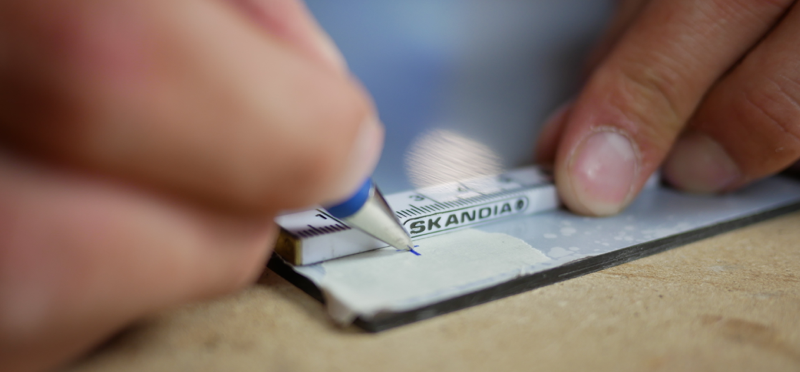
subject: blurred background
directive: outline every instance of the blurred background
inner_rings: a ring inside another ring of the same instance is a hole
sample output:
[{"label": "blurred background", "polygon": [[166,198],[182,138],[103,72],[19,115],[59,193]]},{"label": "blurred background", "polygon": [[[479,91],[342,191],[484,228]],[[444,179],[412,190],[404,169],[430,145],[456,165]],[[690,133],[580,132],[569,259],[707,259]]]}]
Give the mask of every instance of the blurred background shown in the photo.
[{"label": "blurred background", "polygon": [[531,163],[535,138],[547,116],[575,92],[580,83],[584,59],[603,29],[613,10],[614,0],[414,0],[392,1],[357,0],[307,0],[308,6],[342,51],[351,69],[373,95],[386,130],[386,142],[382,157],[373,177],[386,194],[457,178],[490,173]]}]

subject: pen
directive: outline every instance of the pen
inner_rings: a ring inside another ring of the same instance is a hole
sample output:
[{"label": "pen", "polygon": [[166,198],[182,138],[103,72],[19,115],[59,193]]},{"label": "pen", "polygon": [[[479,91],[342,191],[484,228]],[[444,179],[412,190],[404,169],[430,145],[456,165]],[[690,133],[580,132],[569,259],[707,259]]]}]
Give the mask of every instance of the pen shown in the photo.
[{"label": "pen", "polygon": [[413,251],[413,244],[409,234],[405,231],[397,218],[372,180],[368,178],[355,194],[345,201],[337,205],[325,208],[331,215],[360,230],[386,243],[399,250]]}]

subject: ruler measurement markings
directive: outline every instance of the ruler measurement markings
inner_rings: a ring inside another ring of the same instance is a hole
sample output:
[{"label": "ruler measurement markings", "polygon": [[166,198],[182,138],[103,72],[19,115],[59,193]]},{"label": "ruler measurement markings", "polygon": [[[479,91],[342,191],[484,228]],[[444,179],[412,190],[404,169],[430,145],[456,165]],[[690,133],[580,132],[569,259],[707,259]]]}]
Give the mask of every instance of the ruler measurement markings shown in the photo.
[{"label": "ruler measurement markings", "polygon": [[[387,197],[389,204],[402,208],[393,210],[395,215],[414,238],[422,238],[444,232],[473,226],[522,214],[528,214],[557,207],[557,199],[551,178],[541,178],[539,170],[529,168],[522,171],[514,171],[513,177],[502,176],[455,183],[394,194]],[[296,217],[290,216],[280,223],[288,232],[302,239],[314,238],[303,245],[303,264],[311,263],[381,247],[384,243],[370,240],[358,234],[343,231],[353,229],[321,209],[297,213]],[[451,223],[452,215],[457,215],[458,221]],[[421,224],[423,220],[426,228],[419,231]],[[460,214],[470,213],[473,217],[465,217]],[[322,240],[316,240],[320,236],[327,236]],[[328,240],[327,235],[331,235],[332,240]],[[535,190],[541,188],[542,192]]]},{"label": "ruler measurement markings", "polygon": [[312,236],[322,235],[324,233],[320,231],[320,230],[309,224],[310,225],[307,225],[310,229],[311,230],[309,234]]},{"label": "ruler measurement markings", "polygon": [[420,214],[425,211],[421,209],[414,205],[410,204],[409,205],[413,210],[415,213],[413,214]]},{"label": "ruler measurement markings", "polygon": [[438,203],[438,201],[436,199],[432,198],[429,196],[425,194],[419,193],[416,194],[423,197],[436,203]]},{"label": "ruler measurement markings", "polygon": [[463,188],[465,192],[468,191],[474,192],[482,195],[486,195],[485,194],[468,186],[463,183],[459,182],[458,184],[460,188],[459,189]]},{"label": "ruler measurement markings", "polygon": [[326,211],[321,209],[316,209],[317,211],[331,219],[337,222],[339,225],[349,228],[349,227],[340,220],[337,218],[331,215]]},{"label": "ruler measurement markings", "polygon": [[[397,211],[404,218],[408,218],[417,217],[426,213],[433,215],[441,214],[441,211],[457,212],[469,207],[494,199],[510,196],[514,194],[526,191],[526,189],[533,189],[530,187],[523,187],[511,190],[504,190],[495,194],[484,194],[467,198],[461,198],[454,202],[448,202],[417,206],[412,204],[408,205],[413,209]],[[318,210],[337,222],[337,225],[325,226],[318,226],[308,225],[311,230],[310,234],[313,236],[321,235],[345,230],[350,228],[325,212]],[[308,231],[300,231],[304,235],[309,235]],[[461,208],[454,210],[450,210],[450,208]],[[422,195],[430,200],[434,199]]]}]

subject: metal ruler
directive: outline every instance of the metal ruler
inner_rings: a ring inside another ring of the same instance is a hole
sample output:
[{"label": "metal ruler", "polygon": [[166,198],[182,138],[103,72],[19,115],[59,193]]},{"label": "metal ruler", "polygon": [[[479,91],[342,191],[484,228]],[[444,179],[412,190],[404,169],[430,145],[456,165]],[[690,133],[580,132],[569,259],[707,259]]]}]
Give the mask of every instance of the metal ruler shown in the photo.
[{"label": "metal ruler", "polygon": [[[385,197],[398,219],[414,240],[512,217],[531,214],[557,208],[559,203],[555,187],[550,176],[536,167],[525,167],[496,176],[482,177],[392,194]],[[297,265],[306,265],[388,246],[384,243],[348,226],[320,208],[282,215],[275,219],[281,229],[275,251],[288,262]]]}]

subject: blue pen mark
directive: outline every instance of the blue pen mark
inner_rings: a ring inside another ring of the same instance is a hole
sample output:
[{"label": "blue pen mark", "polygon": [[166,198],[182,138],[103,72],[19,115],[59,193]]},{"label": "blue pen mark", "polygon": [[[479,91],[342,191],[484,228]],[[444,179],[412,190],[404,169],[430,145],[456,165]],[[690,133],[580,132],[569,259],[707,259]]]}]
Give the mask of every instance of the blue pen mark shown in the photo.
[{"label": "blue pen mark", "polygon": [[[410,249],[409,251],[414,254],[418,256],[422,256],[421,255],[420,253],[415,251],[414,249]],[[415,247],[415,248],[420,246],[417,245],[413,246]],[[397,250],[398,252],[402,252],[402,250]]]}]

